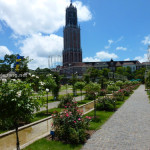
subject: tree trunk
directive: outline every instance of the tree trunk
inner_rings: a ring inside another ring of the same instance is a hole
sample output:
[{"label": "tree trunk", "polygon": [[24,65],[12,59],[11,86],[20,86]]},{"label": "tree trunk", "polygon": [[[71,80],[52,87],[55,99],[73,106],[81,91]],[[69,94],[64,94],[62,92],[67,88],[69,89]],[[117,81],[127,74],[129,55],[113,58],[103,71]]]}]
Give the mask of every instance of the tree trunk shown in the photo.
[{"label": "tree trunk", "polygon": [[18,133],[18,125],[16,125],[16,146],[17,150],[20,150],[19,138]]},{"label": "tree trunk", "polygon": [[96,99],[94,99],[94,119],[96,119]]}]

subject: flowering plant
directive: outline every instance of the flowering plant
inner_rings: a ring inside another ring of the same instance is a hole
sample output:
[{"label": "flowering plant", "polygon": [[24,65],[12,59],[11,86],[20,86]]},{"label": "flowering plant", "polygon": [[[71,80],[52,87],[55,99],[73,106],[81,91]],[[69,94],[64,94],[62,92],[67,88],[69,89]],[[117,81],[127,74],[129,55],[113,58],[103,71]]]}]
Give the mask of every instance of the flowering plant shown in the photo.
[{"label": "flowering plant", "polygon": [[74,102],[73,103],[73,98],[70,94],[66,94],[68,95],[62,97],[58,106],[60,108],[66,108],[70,106],[68,105],[73,106]]},{"label": "flowering plant", "polygon": [[82,113],[78,108],[76,102],[74,102],[74,105],[70,104],[69,106],[69,103],[65,109],[64,109],[62,113],[53,114],[53,120],[54,120],[53,124],[55,131],[56,135],[60,141],[61,140],[64,141],[68,143],[76,144],[80,143],[84,143],[86,139],[86,134],[85,132],[87,128],[88,130],[89,123],[91,119],[92,118],[87,116],[84,118],[82,114]]},{"label": "flowering plant", "polygon": [[122,89],[120,90],[119,90],[113,93],[113,97],[118,101],[123,101],[124,99],[124,90]]},{"label": "flowering plant", "polygon": [[19,146],[18,128],[20,124],[20,122],[24,122],[26,123],[30,121],[30,120],[33,116],[34,111],[39,109],[40,103],[38,100],[40,98],[34,95],[34,94],[30,83],[25,82],[18,80],[11,80],[8,82],[3,82],[1,86],[0,87],[0,111],[1,109],[0,117],[0,121],[2,126],[6,128],[6,127],[10,128],[14,128],[16,129],[17,143],[17,150]]},{"label": "flowering plant", "polygon": [[99,93],[100,96],[105,96],[107,92],[107,90],[105,89],[101,89]]}]

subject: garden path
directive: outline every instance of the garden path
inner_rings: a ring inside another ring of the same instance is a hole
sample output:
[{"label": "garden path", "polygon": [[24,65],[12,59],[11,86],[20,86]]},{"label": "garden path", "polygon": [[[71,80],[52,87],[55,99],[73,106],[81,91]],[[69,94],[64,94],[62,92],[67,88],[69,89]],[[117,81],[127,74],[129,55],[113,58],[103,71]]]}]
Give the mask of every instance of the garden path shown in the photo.
[{"label": "garden path", "polygon": [[144,85],[141,85],[131,96],[124,104],[99,130],[94,133],[84,146],[82,150],[150,150],[150,105],[148,97],[145,91],[145,89]]}]

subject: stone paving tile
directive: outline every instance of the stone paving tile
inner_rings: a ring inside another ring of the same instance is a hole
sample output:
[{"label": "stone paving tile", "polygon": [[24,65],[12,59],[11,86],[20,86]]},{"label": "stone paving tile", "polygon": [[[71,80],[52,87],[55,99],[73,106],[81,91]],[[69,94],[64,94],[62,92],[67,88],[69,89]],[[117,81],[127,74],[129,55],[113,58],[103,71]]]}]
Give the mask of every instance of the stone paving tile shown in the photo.
[{"label": "stone paving tile", "polygon": [[91,137],[83,147],[82,150],[150,150],[150,105],[148,97],[145,91],[144,92],[145,88],[142,84],[131,96],[124,104],[100,129],[94,133]]}]

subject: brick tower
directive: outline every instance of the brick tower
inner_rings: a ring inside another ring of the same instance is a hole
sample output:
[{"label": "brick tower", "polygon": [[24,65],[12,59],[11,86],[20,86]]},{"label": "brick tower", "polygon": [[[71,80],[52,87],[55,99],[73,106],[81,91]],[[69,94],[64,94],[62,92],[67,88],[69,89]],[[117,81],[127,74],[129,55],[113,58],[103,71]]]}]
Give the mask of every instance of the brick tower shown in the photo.
[{"label": "brick tower", "polygon": [[63,66],[67,66],[80,62],[82,62],[82,51],[81,46],[80,31],[80,27],[78,25],[77,14],[77,10],[72,4],[72,0],[70,4],[70,5],[66,10],[66,24],[64,28],[64,42],[63,59]]}]

